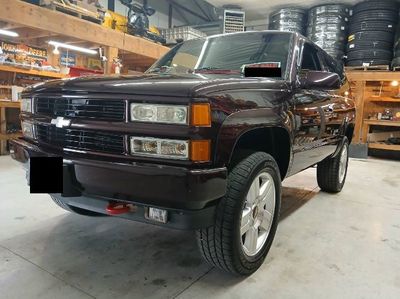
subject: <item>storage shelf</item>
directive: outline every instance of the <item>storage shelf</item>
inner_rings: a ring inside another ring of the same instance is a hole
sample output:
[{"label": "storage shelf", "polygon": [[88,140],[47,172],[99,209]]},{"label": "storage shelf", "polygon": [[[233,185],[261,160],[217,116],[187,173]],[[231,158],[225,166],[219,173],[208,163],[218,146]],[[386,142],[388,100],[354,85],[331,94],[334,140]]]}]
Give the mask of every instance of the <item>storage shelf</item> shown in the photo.
[{"label": "storage shelf", "polygon": [[396,121],[378,120],[374,120],[366,119],[364,120],[365,124],[371,125],[384,126],[391,126],[400,127],[400,121]]},{"label": "storage shelf", "polygon": [[64,78],[68,76],[59,73],[47,71],[41,71],[30,69],[24,69],[6,65],[0,65],[0,71],[25,74],[36,76],[38,76],[52,78]]},{"label": "storage shelf", "polygon": [[6,140],[15,139],[23,136],[22,133],[14,133],[4,134],[0,133],[0,140]]},{"label": "storage shelf", "polygon": [[376,142],[373,143],[369,143],[367,148],[374,149],[391,150],[396,151],[400,151],[400,145],[394,145],[382,143]]},{"label": "storage shelf", "polygon": [[368,99],[369,101],[376,102],[393,102],[397,103],[396,102],[400,103],[400,98],[398,98],[383,96],[385,97],[372,97]]}]

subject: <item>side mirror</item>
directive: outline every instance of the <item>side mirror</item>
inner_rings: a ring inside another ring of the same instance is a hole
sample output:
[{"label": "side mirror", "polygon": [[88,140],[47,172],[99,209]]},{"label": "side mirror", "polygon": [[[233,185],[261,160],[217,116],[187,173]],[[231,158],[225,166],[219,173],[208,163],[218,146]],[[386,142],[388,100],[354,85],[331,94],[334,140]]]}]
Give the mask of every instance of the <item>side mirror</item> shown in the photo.
[{"label": "side mirror", "polygon": [[338,74],[330,72],[318,71],[307,71],[303,72],[299,75],[300,87],[303,89],[328,89],[326,90],[335,89],[339,89],[341,86],[341,80]]}]

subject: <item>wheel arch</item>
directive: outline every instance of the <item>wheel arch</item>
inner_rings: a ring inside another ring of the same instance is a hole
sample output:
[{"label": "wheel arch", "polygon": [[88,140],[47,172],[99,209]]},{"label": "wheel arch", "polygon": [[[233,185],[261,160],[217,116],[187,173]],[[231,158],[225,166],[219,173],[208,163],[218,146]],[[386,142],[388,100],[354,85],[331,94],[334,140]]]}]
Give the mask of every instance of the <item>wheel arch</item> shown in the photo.
[{"label": "wheel arch", "polygon": [[291,143],[290,135],[286,128],[278,126],[259,126],[261,127],[252,128],[241,133],[236,140],[229,157],[228,168],[231,168],[235,165],[242,159],[255,152],[259,151],[268,153],[276,160],[281,174],[281,179],[285,178],[289,170],[291,161]]}]

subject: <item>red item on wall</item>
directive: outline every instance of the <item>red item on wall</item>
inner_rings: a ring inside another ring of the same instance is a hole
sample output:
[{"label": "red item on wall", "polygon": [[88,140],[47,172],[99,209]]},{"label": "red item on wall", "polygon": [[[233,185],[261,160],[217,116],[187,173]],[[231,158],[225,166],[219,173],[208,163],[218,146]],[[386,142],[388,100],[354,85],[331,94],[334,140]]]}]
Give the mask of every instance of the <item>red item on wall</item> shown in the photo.
[{"label": "red item on wall", "polygon": [[70,69],[69,73],[70,77],[76,77],[94,75],[103,75],[103,71],[95,70],[88,69],[79,67],[70,67]]}]

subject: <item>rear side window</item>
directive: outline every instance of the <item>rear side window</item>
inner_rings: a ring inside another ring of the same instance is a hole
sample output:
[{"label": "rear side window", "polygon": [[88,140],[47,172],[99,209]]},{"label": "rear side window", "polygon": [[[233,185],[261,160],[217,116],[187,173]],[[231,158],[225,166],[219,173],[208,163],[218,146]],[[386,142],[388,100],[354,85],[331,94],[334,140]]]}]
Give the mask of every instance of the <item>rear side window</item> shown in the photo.
[{"label": "rear side window", "polygon": [[307,70],[322,71],[321,63],[318,56],[318,50],[310,44],[309,43],[305,43],[302,55],[303,55],[302,59],[301,70]]}]

